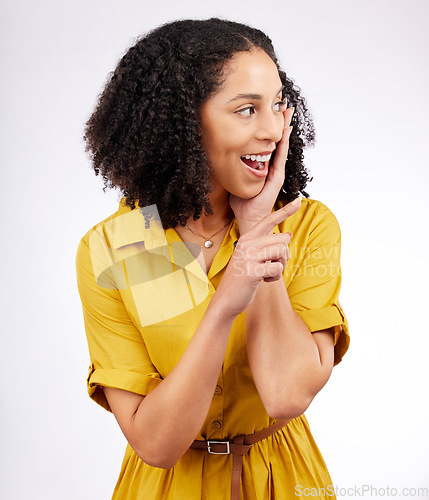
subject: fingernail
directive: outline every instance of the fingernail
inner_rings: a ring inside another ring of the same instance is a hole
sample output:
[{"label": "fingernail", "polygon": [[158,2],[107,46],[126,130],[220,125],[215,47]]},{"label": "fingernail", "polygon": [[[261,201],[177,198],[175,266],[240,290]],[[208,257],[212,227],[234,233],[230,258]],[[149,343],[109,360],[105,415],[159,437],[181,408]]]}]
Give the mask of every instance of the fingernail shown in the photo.
[{"label": "fingernail", "polygon": [[293,126],[290,126],[288,130],[288,136],[290,136],[293,128]]},{"label": "fingernail", "polygon": [[292,205],[296,205],[300,203],[301,203],[301,197],[297,197],[291,204]]}]

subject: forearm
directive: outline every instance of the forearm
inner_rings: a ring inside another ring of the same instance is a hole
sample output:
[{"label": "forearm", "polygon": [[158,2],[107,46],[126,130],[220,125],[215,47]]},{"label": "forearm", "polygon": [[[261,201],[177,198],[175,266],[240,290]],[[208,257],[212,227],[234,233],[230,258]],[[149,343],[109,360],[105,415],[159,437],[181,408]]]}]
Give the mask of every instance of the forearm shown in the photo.
[{"label": "forearm", "polygon": [[208,412],[214,393],[226,351],[229,335],[234,318],[224,314],[223,309],[218,303],[215,294],[200,324],[179,361],[162,383],[144,398],[134,416],[134,435],[138,436],[138,451],[142,458],[164,468],[172,467],[179,458],[184,454],[200,431]]},{"label": "forearm", "polygon": [[246,310],[246,324],[248,355],[254,381],[268,414],[274,418],[293,418],[301,414],[307,408],[314,396],[326,381],[327,368],[322,365],[317,344],[308,328],[291,306],[283,279],[271,283],[262,282],[259,286],[254,300]]}]

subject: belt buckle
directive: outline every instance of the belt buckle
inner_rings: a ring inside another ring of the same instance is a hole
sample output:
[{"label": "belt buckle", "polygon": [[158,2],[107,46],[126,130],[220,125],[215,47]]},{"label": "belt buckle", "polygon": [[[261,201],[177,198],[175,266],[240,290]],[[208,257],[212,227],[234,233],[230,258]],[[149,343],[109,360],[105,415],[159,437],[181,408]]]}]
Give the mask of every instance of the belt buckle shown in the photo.
[{"label": "belt buckle", "polygon": [[[207,449],[208,453],[213,454],[230,454],[230,442],[228,441],[207,441]],[[225,445],[226,447],[226,451],[216,452],[211,450],[211,445],[215,445],[213,444],[218,444]]]}]

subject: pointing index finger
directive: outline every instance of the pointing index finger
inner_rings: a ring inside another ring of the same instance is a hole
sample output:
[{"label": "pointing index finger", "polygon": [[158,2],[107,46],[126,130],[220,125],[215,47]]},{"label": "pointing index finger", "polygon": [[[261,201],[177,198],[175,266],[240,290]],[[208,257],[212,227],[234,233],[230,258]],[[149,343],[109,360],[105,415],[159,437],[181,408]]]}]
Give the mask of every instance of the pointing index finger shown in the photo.
[{"label": "pointing index finger", "polygon": [[296,199],[276,211],[269,214],[259,221],[249,232],[253,237],[257,237],[264,236],[271,233],[276,225],[277,225],[285,220],[290,216],[297,212],[301,205],[301,197],[297,197]]}]

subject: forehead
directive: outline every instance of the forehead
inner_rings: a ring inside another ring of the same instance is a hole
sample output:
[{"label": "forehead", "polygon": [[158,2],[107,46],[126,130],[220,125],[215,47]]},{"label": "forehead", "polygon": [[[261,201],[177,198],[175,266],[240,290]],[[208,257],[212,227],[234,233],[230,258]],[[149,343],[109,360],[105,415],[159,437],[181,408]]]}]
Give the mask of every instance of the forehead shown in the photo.
[{"label": "forehead", "polygon": [[275,62],[261,49],[257,48],[249,51],[240,52],[233,56],[225,65],[224,78],[224,82],[218,94],[229,95],[243,93],[250,93],[269,94],[276,93],[281,86],[281,82]]}]

